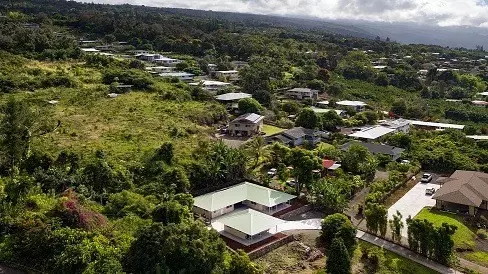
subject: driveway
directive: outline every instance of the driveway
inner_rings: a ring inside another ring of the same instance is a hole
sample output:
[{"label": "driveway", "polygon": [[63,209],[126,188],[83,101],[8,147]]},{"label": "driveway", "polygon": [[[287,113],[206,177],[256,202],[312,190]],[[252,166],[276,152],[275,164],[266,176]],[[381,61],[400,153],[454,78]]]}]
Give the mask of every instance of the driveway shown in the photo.
[{"label": "driveway", "polygon": [[425,189],[434,187],[437,191],[440,187],[439,185],[435,183],[435,178],[429,183],[418,183],[408,192],[394,204],[388,209],[388,219],[392,219],[397,210],[402,214],[402,220],[404,223],[404,228],[402,231],[402,236],[407,237],[407,229],[406,220],[410,215],[412,218],[415,216],[421,211],[421,209],[427,206],[435,206],[435,201],[431,195],[425,195]]}]

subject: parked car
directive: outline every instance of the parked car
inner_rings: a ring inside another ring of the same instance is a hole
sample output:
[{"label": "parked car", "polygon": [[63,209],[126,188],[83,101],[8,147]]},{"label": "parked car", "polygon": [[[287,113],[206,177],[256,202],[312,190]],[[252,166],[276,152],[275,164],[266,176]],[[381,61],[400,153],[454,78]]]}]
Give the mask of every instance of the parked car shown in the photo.
[{"label": "parked car", "polygon": [[276,175],[277,171],[277,169],[275,168],[270,169],[267,173],[268,175],[272,177]]},{"label": "parked car", "polygon": [[424,173],[421,179],[421,183],[429,183],[433,178],[433,176],[432,175],[428,173]]},{"label": "parked car", "polygon": [[296,181],[294,179],[290,179],[286,181],[286,184],[291,187],[295,187],[296,185]]},{"label": "parked car", "polygon": [[425,193],[427,194],[425,195],[433,195],[435,192],[436,191],[435,188],[431,187],[433,188],[427,188]]}]

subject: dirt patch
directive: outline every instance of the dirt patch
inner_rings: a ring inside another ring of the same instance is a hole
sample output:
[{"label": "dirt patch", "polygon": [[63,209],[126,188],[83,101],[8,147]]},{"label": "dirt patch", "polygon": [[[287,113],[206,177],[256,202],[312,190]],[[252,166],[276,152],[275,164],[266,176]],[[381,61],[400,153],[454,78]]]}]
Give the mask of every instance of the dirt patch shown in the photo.
[{"label": "dirt patch", "polygon": [[322,249],[316,247],[316,240],[319,234],[319,231],[303,231],[299,232],[295,231],[293,234],[297,240],[272,251],[254,262],[258,263],[263,268],[265,273],[315,273],[325,267],[325,260]]}]

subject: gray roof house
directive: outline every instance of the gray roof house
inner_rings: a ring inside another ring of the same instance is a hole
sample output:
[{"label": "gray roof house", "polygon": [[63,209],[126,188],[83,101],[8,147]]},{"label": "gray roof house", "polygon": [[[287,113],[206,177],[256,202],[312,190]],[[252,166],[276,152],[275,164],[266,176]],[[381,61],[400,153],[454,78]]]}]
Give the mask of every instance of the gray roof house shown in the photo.
[{"label": "gray roof house", "polygon": [[320,142],[324,139],[329,137],[329,133],[313,129],[308,129],[301,127],[295,127],[275,135],[266,138],[267,143],[280,142],[287,145],[294,146],[299,146],[308,143],[314,145]]},{"label": "gray roof house", "polygon": [[254,113],[248,113],[240,116],[233,120],[229,124],[229,132],[231,136],[250,136],[258,134],[262,131],[264,116],[259,115]]},{"label": "gray roof house", "polygon": [[399,159],[404,149],[388,145],[379,144],[362,142],[355,141],[351,141],[341,146],[341,150],[347,151],[351,146],[355,144],[360,145],[368,149],[368,151],[374,155],[381,154],[387,155],[390,156],[393,161],[395,161]]},{"label": "gray roof house", "polygon": [[456,170],[450,177],[437,179],[437,182],[442,184],[441,188],[433,195],[433,199],[436,199],[436,208],[449,209],[455,211],[467,212],[471,215],[475,215],[478,209],[488,210],[488,173],[478,172],[474,171]]}]

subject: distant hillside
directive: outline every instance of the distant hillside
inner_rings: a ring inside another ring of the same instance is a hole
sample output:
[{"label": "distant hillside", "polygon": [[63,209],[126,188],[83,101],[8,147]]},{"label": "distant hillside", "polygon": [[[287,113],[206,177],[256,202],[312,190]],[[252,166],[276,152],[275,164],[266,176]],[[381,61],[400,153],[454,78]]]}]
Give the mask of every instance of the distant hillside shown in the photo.
[{"label": "distant hillside", "polygon": [[423,25],[412,23],[400,23],[378,22],[356,21],[338,21],[338,23],[343,24],[360,25],[365,31],[379,36],[383,39],[390,37],[392,41],[409,44],[430,44],[453,47],[462,47],[471,49],[476,48],[477,45],[482,45],[486,48],[488,48],[488,29],[464,26],[443,27],[435,26]]}]

